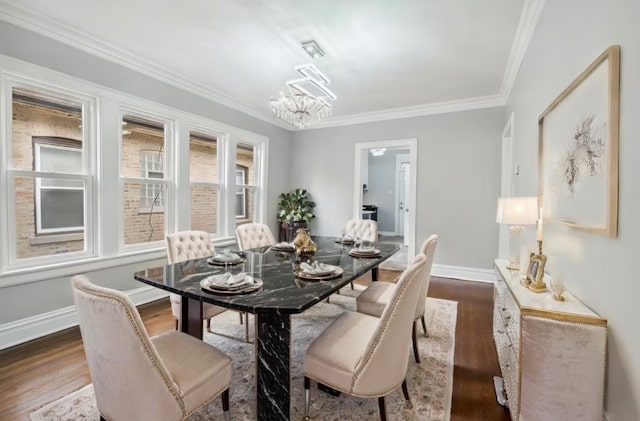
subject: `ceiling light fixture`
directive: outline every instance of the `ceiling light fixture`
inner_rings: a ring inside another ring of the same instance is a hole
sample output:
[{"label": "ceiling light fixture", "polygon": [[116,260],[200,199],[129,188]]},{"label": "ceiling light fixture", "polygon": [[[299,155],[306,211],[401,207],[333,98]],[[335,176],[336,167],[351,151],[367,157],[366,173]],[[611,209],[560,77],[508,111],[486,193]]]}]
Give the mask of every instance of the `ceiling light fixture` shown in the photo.
[{"label": "ceiling light fixture", "polygon": [[312,59],[316,59],[317,58],[322,57],[326,54],[324,52],[319,46],[315,40],[310,40],[308,41],[302,42],[302,47]]},{"label": "ceiling light fixture", "polygon": [[280,92],[278,99],[271,98],[270,103],[271,109],[277,117],[294,126],[300,129],[304,128],[313,122],[327,117],[331,115],[332,106],[329,100],[336,100],[337,97],[327,86],[330,82],[328,78],[318,69],[311,63],[299,66],[294,69],[304,77],[292,80],[285,82],[289,88],[289,94]]},{"label": "ceiling light fixture", "polygon": [[373,148],[375,149],[371,149],[371,152],[372,156],[383,156],[386,150],[386,148]]}]

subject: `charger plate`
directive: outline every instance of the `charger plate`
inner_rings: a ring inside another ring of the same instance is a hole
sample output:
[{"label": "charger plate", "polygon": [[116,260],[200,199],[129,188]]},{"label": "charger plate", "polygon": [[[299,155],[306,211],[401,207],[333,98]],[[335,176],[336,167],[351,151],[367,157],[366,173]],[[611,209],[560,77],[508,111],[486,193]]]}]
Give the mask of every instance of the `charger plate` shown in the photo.
[{"label": "charger plate", "polygon": [[245,262],[244,258],[238,255],[238,258],[234,259],[222,258],[219,256],[208,257],[207,262],[208,263],[212,265],[221,266],[234,265],[239,264]]},{"label": "charger plate", "polygon": [[360,257],[364,258],[371,257],[369,258],[378,257],[381,253],[379,249],[374,249],[367,251],[361,251],[355,248],[349,251],[349,255],[353,256],[354,257]]},{"label": "charger plate", "polygon": [[342,276],[344,271],[341,267],[335,266],[335,270],[329,273],[323,274],[316,274],[308,273],[302,270],[298,270],[293,273],[297,278],[305,280],[317,281],[324,280],[333,279]]},{"label": "charger plate", "polygon": [[235,288],[221,289],[217,288],[211,284],[210,277],[200,280],[200,285],[203,291],[210,293],[224,295],[233,295],[246,294],[252,292],[257,291],[261,289],[263,285],[263,281],[258,278],[253,278],[253,284],[247,284],[239,288]]}]

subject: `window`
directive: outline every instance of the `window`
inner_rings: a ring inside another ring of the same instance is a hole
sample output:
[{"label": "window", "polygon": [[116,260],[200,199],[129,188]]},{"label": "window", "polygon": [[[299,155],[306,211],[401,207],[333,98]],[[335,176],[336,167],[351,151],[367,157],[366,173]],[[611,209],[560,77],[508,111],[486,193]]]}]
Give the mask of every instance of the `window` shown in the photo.
[{"label": "window", "polygon": [[14,245],[4,257],[10,265],[20,266],[35,261],[62,261],[92,254],[93,246],[88,239],[87,216],[91,215],[94,204],[92,198],[92,170],[87,153],[91,148],[86,137],[91,136],[93,100],[62,91],[44,89],[15,81],[9,81],[11,120],[10,138],[7,147],[10,164],[7,171],[8,201],[8,227],[9,239]]},{"label": "window", "polygon": [[167,175],[165,161],[166,140],[170,132],[167,128],[170,122],[146,115],[142,112],[122,115],[121,144],[121,158],[120,169],[123,189],[122,194],[122,220],[121,231],[125,246],[141,245],[145,243],[159,242],[165,238],[168,218],[165,211],[165,206],[167,190],[170,184]]},{"label": "window", "polygon": [[221,240],[232,240],[237,224],[265,220],[265,188],[268,139],[259,135],[99,86],[31,65],[2,59],[0,65],[0,96],[3,126],[0,134],[0,286],[64,276],[159,257],[164,251],[164,237],[169,232],[188,229],[206,230]]},{"label": "window", "polygon": [[235,183],[236,187],[235,214],[237,224],[249,223],[255,221],[254,208],[255,195],[256,187],[255,183],[256,165],[256,150],[257,146],[251,143],[239,142],[236,148],[236,160]]},{"label": "window", "polygon": [[[36,235],[82,231],[84,227],[84,184],[82,180],[47,179],[36,178],[35,187]],[[34,166],[36,171],[71,173],[82,173],[82,157],[81,142],[68,139],[60,139],[35,137],[33,142],[34,154]]]},{"label": "window", "polygon": [[247,203],[247,188],[237,186],[242,186],[246,185],[247,176],[248,168],[240,165],[238,165],[236,171],[236,203],[235,214],[237,219],[246,219],[248,214]]},{"label": "window", "polygon": [[191,229],[205,231],[212,233],[218,233],[218,196],[219,190],[217,170],[218,166],[218,136],[201,130],[189,132],[189,172],[191,199]]},{"label": "window", "polygon": [[[148,179],[164,179],[164,153],[159,152],[144,150],[141,153],[141,166],[142,172],[141,177]],[[146,184],[141,186],[141,196],[140,203],[141,209],[161,211],[164,205],[163,184]]]}]

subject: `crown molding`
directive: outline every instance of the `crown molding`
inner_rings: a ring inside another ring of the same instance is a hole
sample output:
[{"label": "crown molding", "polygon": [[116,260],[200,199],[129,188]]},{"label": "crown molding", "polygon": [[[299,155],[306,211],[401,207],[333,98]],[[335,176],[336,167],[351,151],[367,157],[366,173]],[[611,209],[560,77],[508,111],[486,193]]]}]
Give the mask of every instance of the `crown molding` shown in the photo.
[{"label": "crown molding", "polygon": [[[177,75],[171,71],[65,25],[58,21],[46,16],[37,14],[11,0],[1,0],[0,5],[0,19],[99,57],[126,67],[145,75],[274,125],[290,131],[297,131],[298,129],[263,110],[246,105],[227,94],[183,76]],[[322,120],[303,130],[316,129],[448,113],[504,106],[514,85],[517,74],[544,6],[546,0],[525,0],[499,92],[495,95],[411,106],[333,117]]]},{"label": "crown molding", "polygon": [[413,106],[396,108],[329,118],[321,120],[305,130],[358,124],[390,120],[424,116],[456,112],[504,106],[505,104],[504,98],[500,95],[491,95],[488,96],[472,98]]},{"label": "crown molding", "polygon": [[516,33],[511,49],[500,90],[500,96],[504,98],[505,105],[508,100],[512,89],[515,83],[516,77],[525,55],[536,26],[545,4],[545,0],[524,0],[524,2],[517,28]]},{"label": "crown molding", "polygon": [[169,70],[110,44],[78,31],[52,18],[34,13],[23,6],[9,0],[2,0],[0,4],[0,19],[17,26],[39,34],[93,55],[128,68],[147,76],[220,104],[279,127],[289,130],[293,127],[263,110],[252,107],[242,103],[227,94],[185,77],[178,75]]}]

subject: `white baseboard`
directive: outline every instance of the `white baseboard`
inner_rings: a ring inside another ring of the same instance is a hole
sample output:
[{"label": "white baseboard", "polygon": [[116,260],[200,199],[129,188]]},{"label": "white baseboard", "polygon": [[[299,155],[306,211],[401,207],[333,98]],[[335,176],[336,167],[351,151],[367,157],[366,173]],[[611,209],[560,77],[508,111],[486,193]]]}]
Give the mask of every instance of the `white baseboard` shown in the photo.
[{"label": "white baseboard", "polygon": [[[0,326],[0,349],[4,349],[22,343],[56,332],[78,325],[78,321],[75,306],[67,307],[4,324]],[[168,292],[149,286],[145,286],[125,292],[136,305],[138,305],[157,300],[164,297],[168,296]]]},{"label": "white baseboard", "polygon": [[472,281],[494,283],[496,279],[494,271],[491,269],[485,269],[437,264],[433,264],[431,276],[451,278]]}]

